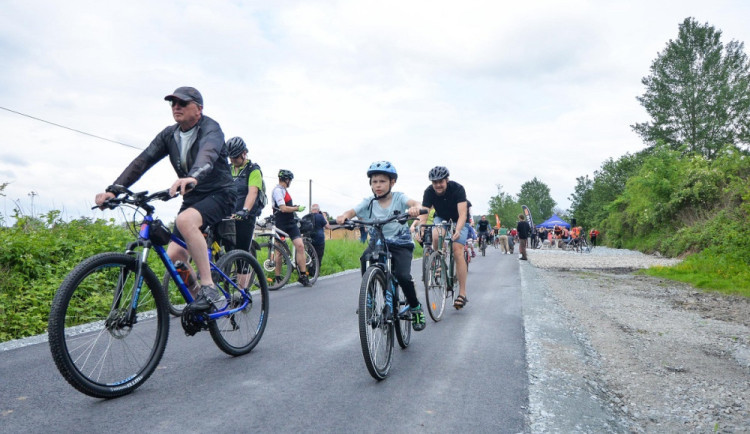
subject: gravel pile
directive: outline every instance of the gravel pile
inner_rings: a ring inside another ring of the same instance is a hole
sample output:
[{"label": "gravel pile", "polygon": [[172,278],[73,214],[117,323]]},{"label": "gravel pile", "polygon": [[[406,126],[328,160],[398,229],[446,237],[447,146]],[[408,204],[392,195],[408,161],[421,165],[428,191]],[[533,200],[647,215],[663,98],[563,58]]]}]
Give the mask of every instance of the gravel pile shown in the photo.
[{"label": "gravel pile", "polygon": [[522,263],[524,310],[530,378],[529,419],[532,432],[750,432],[750,299],[701,292],[687,285],[621,271],[658,265],[670,265],[677,261],[628,251],[597,247],[591,254],[543,250],[529,251],[529,263]]},{"label": "gravel pile", "polygon": [[572,251],[564,251],[560,249],[537,249],[529,251],[528,258],[534,266],[547,269],[587,269],[610,270],[633,270],[655,266],[670,266],[678,263],[679,259],[664,258],[658,255],[648,255],[635,251],[623,249],[615,249],[604,247],[596,247],[589,253],[579,253]]}]

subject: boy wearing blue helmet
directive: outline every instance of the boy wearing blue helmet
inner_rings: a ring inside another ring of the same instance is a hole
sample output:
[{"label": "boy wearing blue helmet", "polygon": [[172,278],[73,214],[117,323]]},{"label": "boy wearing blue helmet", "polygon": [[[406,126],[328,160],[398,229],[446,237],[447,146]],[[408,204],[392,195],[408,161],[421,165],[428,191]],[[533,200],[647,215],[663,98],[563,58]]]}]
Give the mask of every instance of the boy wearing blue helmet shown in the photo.
[{"label": "boy wearing blue helmet", "polygon": [[[387,161],[379,161],[371,164],[367,172],[369,178],[373,196],[365,199],[352,209],[346,211],[336,219],[338,224],[342,224],[355,216],[363,220],[382,219],[393,215],[394,211],[407,212],[413,217],[418,217],[421,208],[420,202],[409,198],[401,192],[393,192],[392,189],[398,177],[395,167]],[[423,310],[417,297],[413,279],[411,275],[411,265],[414,246],[408,226],[397,222],[392,222],[384,227],[384,233],[391,256],[391,270],[403,290],[411,309],[412,319],[412,326],[415,331],[422,331],[426,325]],[[364,271],[364,259],[371,250],[373,246],[368,246],[361,258],[363,273]]]}]

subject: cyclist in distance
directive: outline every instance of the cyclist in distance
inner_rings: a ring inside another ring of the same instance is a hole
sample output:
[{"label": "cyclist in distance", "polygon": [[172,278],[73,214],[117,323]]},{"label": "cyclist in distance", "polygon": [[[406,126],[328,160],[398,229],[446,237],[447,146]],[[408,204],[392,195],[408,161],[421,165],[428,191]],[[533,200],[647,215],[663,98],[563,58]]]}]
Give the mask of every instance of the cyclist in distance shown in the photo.
[{"label": "cyclist in distance", "polygon": [[[279,183],[273,190],[272,194],[273,208],[276,226],[280,229],[288,234],[294,245],[296,250],[296,261],[299,272],[299,282],[306,287],[311,286],[306,267],[306,256],[302,236],[296,220],[295,212],[299,212],[304,211],[305,207],[301,205],[293,205],[292,199],[287,189],[288,189],[294,177],[293,173],[289,170],[281,169],[278,174]],[[277,257],[277,273],[276,280],[281,281],[280,270],[281,264],[280,262],[281,258]]]},{"label": "cyclist in distance", "polygon": [[490,223],[487,219],[485,215],[483,215],[480,220],[477,224],[477,229],[478,237],[484,237],[486,245],[489,245],[491,240],[490,233]]},{"label": "cyclist in distance", "polygon": [[226,143],[228,154],[231,164],[231,172],[236,190],[237,196],[234,206],[234,213],[236,232],[236,247],[254,254],[250,249],[256,218],[260,215],[265,204],[261,197],[265,189],[260,166],[249,159],[247,146],[241,137],[232,137]]},{"label": "cyclist in distance", "polygon": [[172,196],[179,192],[184,198],[175,223],[175,233],[187,243],[187,251],[175,243],[168,244],[167,253],[172,261],[181,261],[188,265],[188,250],[197,266],[201,285],[191,308],[197,311],[208,311],[221,296],[212,279],[206,244],[202,231],[206,226],[214,226],[232,212],[236,194],[233,185],[224,142],[224,136],[220,126],[216,121],[202,114],[203,98],[199,91],[191,87],[180,87],[163,99],[170,103],[175,124],[167,127],[158,134],[144,151],[138,155],[106,191],[95,196],[95,203],[101,207],[105,201],[116,196],[116,186],[129,187],[157,162],[168,156],[178,178],[169,189]]},{"label": "cyclist in distance", "polygon": [[[417,217],[422,208],[418,201],[408,198],[404,193],[391,191],[398,178],[397,170],[392,164],[386,161],[379,161],[371,164],[367,171],[369,183],[374,196],[365,199],[352,209],[346,211],[335,219],[339,225],[355,216],[362,220],[383,219],[393,215],[394,211],[406,212],[413,217]],[[384,226],[383,230],[388,249],[391,254],[391,264],[392,272],[402,289],[409,304],[412,316],[412,327],[416,332],[424,329],[426,324],[422,307],[417,297],[415,287],[411,273],[411,265],[414,246],[408,226],[394,221]],[[373,244],[368,246],[360,259],[363,275],[365,270],[365,259],[374,248]],[[377,237],[371,236],[371,240]]]},{"label": "cyclist in distance", "polygon": [[[422,206],[435,209],[434,224],[451,220],[456,223],[456,229],[453,235],[453,252],[459,284],[459,293],[454,302],[454,308],[459,309],[464,307],[468,301],[466,294],[467,270],[467,264],[463,256],[463,252],[469,232],[469,223],[468,206],[464,187],[457,182],[449,180],[449,170],[443,166],[436,166],[430,170],[428,177],[432,184],[424,192]],[[438,233],[433,230],[433,248],[437,250]],[[426,222],[426,215],[419,215],[420,224]]]}]

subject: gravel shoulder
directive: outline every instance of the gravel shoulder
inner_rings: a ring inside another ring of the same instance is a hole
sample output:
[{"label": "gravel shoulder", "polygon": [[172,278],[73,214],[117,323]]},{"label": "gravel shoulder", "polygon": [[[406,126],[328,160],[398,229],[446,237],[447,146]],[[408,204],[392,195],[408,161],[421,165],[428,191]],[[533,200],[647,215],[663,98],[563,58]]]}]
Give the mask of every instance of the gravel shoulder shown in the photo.
[{"label": "gravel shoulder", "polygon": [[530,379],[528,426],[534,432],[750,432],[750,299],[701,292],[685,284],[633,274],[633,270],[659,265],[671,265],[678,260],[650,256],[631,251],[598,247],[590,254],[545,250],[529,251],[529,263],[521,263],[528,363]]}]

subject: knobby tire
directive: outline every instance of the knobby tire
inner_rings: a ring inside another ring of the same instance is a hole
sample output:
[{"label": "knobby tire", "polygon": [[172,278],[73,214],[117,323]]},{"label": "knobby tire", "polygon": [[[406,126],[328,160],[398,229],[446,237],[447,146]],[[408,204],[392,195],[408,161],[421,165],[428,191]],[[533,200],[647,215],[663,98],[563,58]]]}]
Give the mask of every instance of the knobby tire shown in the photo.
[{"label": "knobby tire", "polygon": [[136,281],[137,262],[134,256],[113,252],[97,254],[82,261],[68,274],[58,289],[52,302],[48,326],[49,344],[53,359],[60,373],[74,388],[87,395],[100,398],[114,398],[130,393],[144,383],[156,369],[166,347],[169,331],[169,316],[166,297],[158,278],[145,263],[142,268],[142,283],[134,320],[126,321],[126,314],[133,303]]},{"label": "knobby tire", "polygon": [[223,256],[216,265],[231,280],[229,281],[214,272],[214,281],[223,293],[224,301],[218,305],[223,310],[236,309],[244,303],[244,297],[238,288],[242,286],[249,298],[249,302],[244,309],[209,322],[209,332],[214,342],[221,350],[230,355],[237,356],[249,353],[258,343],[263,335],[268,320],[269,298],[268,287],[264,278],[263,269],[254,257],[244,250],[233,250]]},{"label": "knobby tire", "polygon": [[367,369],[372,377],[378,380],[386,379],[391,367],[394,342],[394,327],[393,322],[386,322],[383,313],[385,302],[386,274],[377,266],[371,266],[364,272],[360,289],[358,317],[361,348]]}]

